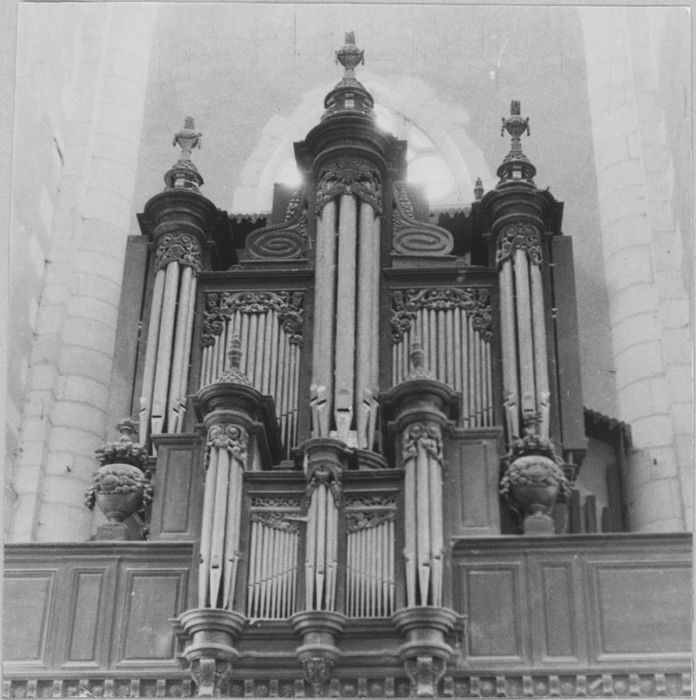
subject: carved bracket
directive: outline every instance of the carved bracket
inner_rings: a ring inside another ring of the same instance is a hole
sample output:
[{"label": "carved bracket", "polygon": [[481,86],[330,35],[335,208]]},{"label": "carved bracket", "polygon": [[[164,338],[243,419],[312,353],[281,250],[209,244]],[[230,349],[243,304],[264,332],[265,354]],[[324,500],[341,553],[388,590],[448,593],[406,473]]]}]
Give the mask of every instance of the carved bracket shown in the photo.
[{"label": "carved bracket", "polygon": [[190,667],[190,672],[193,679],[197,686],[197,697],[211,697],[227,695],[227,687],[232,671],[232,663],[228,660],[222,660],[214,658],[202,657],[198,657],[191,660]]},{"label": "carved bracket", "polygon": [[182,265],[190,266],[196,274],[200,272],[202,268],[201,255],[201,247],[197,238],[187,233],[181,232],[165,233],[158,239],[157,246],[155,264],[155,269],[158,270],[166,267],[170,262],[177,262]]},{"label": "carved bracket", "polygon": [[372,207],[377,214],[381,213],[382,205],[382,192],[381,179],[378,170],[364,161],[354,158],[342,158],[325,165],[322,169],[318,180],[316,196],[316,213],[319,214],[327,202],[342,194],[353,194]]},{"label": "carved bracket", "polygon": [[427,222],[419,221],[415,218],[413,206],[409,197],[404,183],[398,182],[394,184],[394,207],[392,215],[393,236],[392,240],[393,252],[400,255],[433,256],[447,255],[451,253],[454,243],[451,233],[445,229]]},{"label": "carved bracket", "polygon": [[288,335],[290,344],[302,346],[304,293],[300,292],[279,292],[261,291],[259,292],[233,292],[209,293],[205,295],[205,308],[202,326],[202,345],[206,347],[214,344],[216,336],[222,335],[225,320],[229,320],[234,312],[246,314],[264,314],[272,309],[277,313],[281,329]]},{"label": "carved bracket", "polygon": [[306,474],[307,484],[305,491],[305,507],[309,506],[312,494],[317,487],[321,485],[326,485],[330,491],[334,499],[336,506],[340,508],[342,497],[342,491],[341,470],[339,466],[329,463],[316,463],[309,466]]},{"label": "carved bracket", "polygon": [[390,319],[392,344],[396,345],[402,341],[405,335],[410,329],[416,317],[418,311],[422,309],[441,310],[463,309],[472,320],[473,328],[480,333],[483,339],[490,342],[492,338],[492,320],[490,298],[490,293],[487,289],[477,288],[431,288],[423,289],[393,290],[391,297],[392,314]]},{"label": "carved bracket", "polygon": [[404,429],[402,437],[402,457],[404,462],[417,457],[419,447],[422,447],[430,457],[436,460],[441,464],[443,463],[442,446],[442,431],[440,425],[434,422],[429,421],[427,422],[419,422],[413,423]]},{"label": "carved bracket", "polygon": [[501,232],[498,237],[496,257],[496,264],[500,264],[505,260],[511,257],[517,249],[522,249],[526,251],[530,262],[536,265],[540,265],[542,260],[541,235],[540,231],[533,225],[525,223],[517,223],[505,227]]},{"label": "carved bracket", "polygon": [[325,695],[325,690],[331,676],[331,672],[334,664],[333,660],[324,655],[316,655],[302,660],[302,664],[305,678],[311,689],[313,697],[320,697]]},{"label": "carved bracket", "polygon": [[413,658],[407,659],[404,663],[404,667],[412,685],[412,694],[418,697],[434,697],[438,695],[438,684],[445,674],[447,666],[445,659],[436,656],[428,655],[420,655]]}]

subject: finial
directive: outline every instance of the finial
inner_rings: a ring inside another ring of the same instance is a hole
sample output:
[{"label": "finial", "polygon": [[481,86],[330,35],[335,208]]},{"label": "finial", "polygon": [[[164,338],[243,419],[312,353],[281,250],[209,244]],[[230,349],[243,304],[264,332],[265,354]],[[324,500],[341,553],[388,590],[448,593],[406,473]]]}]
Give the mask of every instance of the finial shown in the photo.
[{"label": "finial", "polygon": [[191,153],[193,148],[201,148],[202,134],[195,130],[193,117],[187,115],[184,120],[184,127],[174,134],[172,145],[181,147],[181,153],[176,163],[165,175],[165,181],[168,189],[179,188],[192,189],[197,191],[199,186],[203,184],[203,180],[196,167],[191,160]]},{"label": "finial", "polygon": [[139,434],[138,425],[139,424],[129,418],[127,418],[118,422],[116,427],[121,436],[120,441],[129,441],[135,443],[138,441]]},{"label": "finial", "polygon": [[243,354],[240,337],[235,334],[230,340],[228,353],[229,365],[228,369],[218,378],[217,383],[236,383],[251,386],[251,382],[241,370],[241,362]]},{"label": "finial", "polygon": [[501,180],[516,179],[522,179],[532,183],[532,179],[536,173],[536,169],[521,150],[521,136],[525,133],[530,136],[529,117],[521,118],[521,104],[519,100],[512,100],[510,106],[510,117],[502,117],[501,137],[505,135],[506,130],[511,138],[511,148],[497,172]]},{"label": "finial", "polygon": [[357,65],[364,64],[364,52],[357,47],[355,43],[355,36],[354,32],[350,31],[345,33],[345,43],[343,47],[336,52],[336,59],[345,69],[345,78],[354,78],[354,69]]},{"label": "finial", "polygon": [[475,187],[473,191],[475,200],[481,200],[484,194],[484,190],[481,178],[477,176],[475,183]]},{"label": "finial", "polygon": [[406,381],[417,379],[432,379],[432,374],[425,368],[425,354],[419,340],[417,339],[412,342],[409,357],[411,364],[412,371],[406,379]]}]

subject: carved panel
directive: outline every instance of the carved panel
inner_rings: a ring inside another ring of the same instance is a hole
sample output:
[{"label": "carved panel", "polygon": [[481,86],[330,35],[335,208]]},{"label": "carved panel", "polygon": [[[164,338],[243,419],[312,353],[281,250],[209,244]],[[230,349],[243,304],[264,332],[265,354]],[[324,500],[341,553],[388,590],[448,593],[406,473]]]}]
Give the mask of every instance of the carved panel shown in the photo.
[{"label": "carved panel", "polygon": [[174,665],[174,635],[170,619],[176,616],[184,607],[183,596],[187,571],[171,569],[164,570],[132,569],[126,571],[126,581],[123,596],[120,634],[115,638],[120,639],[119,654],[119,665],[127,665],[170,661],[170,665]]},{"label": "carved panel", "polygon": [[542,654],[546,659],[558,661],[558,657],[575,659],[578,654],[576,609],[572,577],[572,565],[567,562],[557,564],[541,564],[539,568],[540,580],[540,589],[543,593],[540,607],[534,615],[538,614],[542,616],[544,633],[541,637],[543,643]]},{"label": "carved panel", "polygon": [[86,663],[97,666],[100,660],[98,645],[104,625],[103,614],[103,600],[105,577],[105,571],[78,570],[74,572],[67,649],[67,661]]},{"label": "carved panel", "polygon": [[511,564],[505,566],[487,567],[461,567],[460,574],[463,578],[464,604],[465,608],[462,612],[469,615],[468,632],[468,651],[471,658],[490,658],[521,661],[527,656],[524,639],[527,635],[526,631],[528,611],[520,592],[520,565]]},{"label": "carved panel", "polygon": [[6,575],[3,599],[3,631],[4,639],[12,639],[12,644],[4,645],[3,658],[6,663],[19,662],[41,665],[46,664],[47,644],[49,625],[49,613],[53,600],[56,571],[16,571]]},{"label": "carved panel", "polygon": [[445,473],[446,521],[450,536],[461,537],[500,533],[500,516],[497,489],[499,475],[500,433],[493,433],[489,439],[473,439],[457,432],[447,444],[446,461],[449,467]]},{"label": "carved panel", "polygon": [[688,566],[670,565],[660,562],[646,562],[642,564],[626,565],[606,563],[594,565],[593,572],[596,612],[598,659],[649,654],[687,654],[691,648],[691,574]]}]

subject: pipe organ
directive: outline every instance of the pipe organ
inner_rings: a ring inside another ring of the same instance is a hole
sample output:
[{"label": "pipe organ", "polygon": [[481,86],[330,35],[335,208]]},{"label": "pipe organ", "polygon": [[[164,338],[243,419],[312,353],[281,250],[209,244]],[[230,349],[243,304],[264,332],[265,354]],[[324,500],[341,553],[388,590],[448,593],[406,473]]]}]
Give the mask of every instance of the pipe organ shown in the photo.
[{"label": "pipe organ", "polygon": [[[140,413],[140,440],[164,446],[156,459],[156,499],[175,498],[188,533],[196,526],[196,606],[181,615],[177,624],[192,672],[205,667],[208,681],[196,681],[203,693],[222,692],[222,678],[234,678],[240,654],[264,655],[254,645],[277,635],[275,663],[286,665],[290,648],[312,693],[325,693],[334,673],[357,662],[362,637],[372,624],[408,678],[413,693],[433,696],[455,652],[454,640],[460,625],[451,549],[463,537],[517,533],[553,534],[569,472],[555,449],[569,430],[569,369],[557,353],[556,300],[570,297],[561,287],[564,270],[552,267],[553,239],[560,236],[561,204],[533,184],[534,168],[521,151],[520,137],[527,126],[515,104],[503,127],[512,135],[512,149],[497,172],[501,182],[486,194],[478,185],[471,205],[452,216],[428,216],[418,190],[407,183],[406,144],[375,126],[372,97],[354,76],[363,56],[350,35],[337,56],[346,73],[326,98],[323,119],[294,150],[305,184],[294,192],[277,187],[273,212],[255,227],[243,217],[226,218],[197,190],[202,181],[189,157],[198,138],[191,121],[177,136],[183,156],[167,177],[168,189],[148,202],[141,222],[151,250],[132,404]],[[525,504],[516,481],[535,479],[540,468],[551,495]],[[171,455],[188,445],[205,455],[184,466]],[[159,525],[153,537],[176,539],[184,529]],[[351,645],[353,657],[341,655],[342,639]]]}]

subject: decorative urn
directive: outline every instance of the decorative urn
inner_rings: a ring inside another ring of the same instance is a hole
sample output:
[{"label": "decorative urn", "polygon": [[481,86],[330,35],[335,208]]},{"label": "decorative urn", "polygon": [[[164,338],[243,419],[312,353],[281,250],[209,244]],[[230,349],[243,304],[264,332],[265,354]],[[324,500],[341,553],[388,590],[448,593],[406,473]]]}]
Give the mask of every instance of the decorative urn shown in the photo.
[{"label": "decorative urn", "polygon": [[146,449],[136,442],[138,438],[134,421],[123,420],[117,426],[121,434],[119,440],[105,444],[94,453],[102,466],[94,474],[92,484],[85,494],[85,503],[90,510],[97,504],[112,526],[106,527],[106,531],[98,534],[98,538],[107,538],[128,539],[127,529],[122,523],[131,516],[138,514],[143,515],[152,500],[152,488],[149,478],[143,470],[147,466],[149,457]]},{"label": "decorative urn", "polygon": [[500,492],[509,502],[513,509],[524,517],[524,534],[550,534],[554,531],[553,527],[552,510],[560,496],[563,500],[570,494],[570,486],[563,470],[563,461],[557,456],[553,445],[550,440],[535,433],[534,423],[530,423],[523,438],[515,440],[505,462],[507,466],[500,483]]}]

